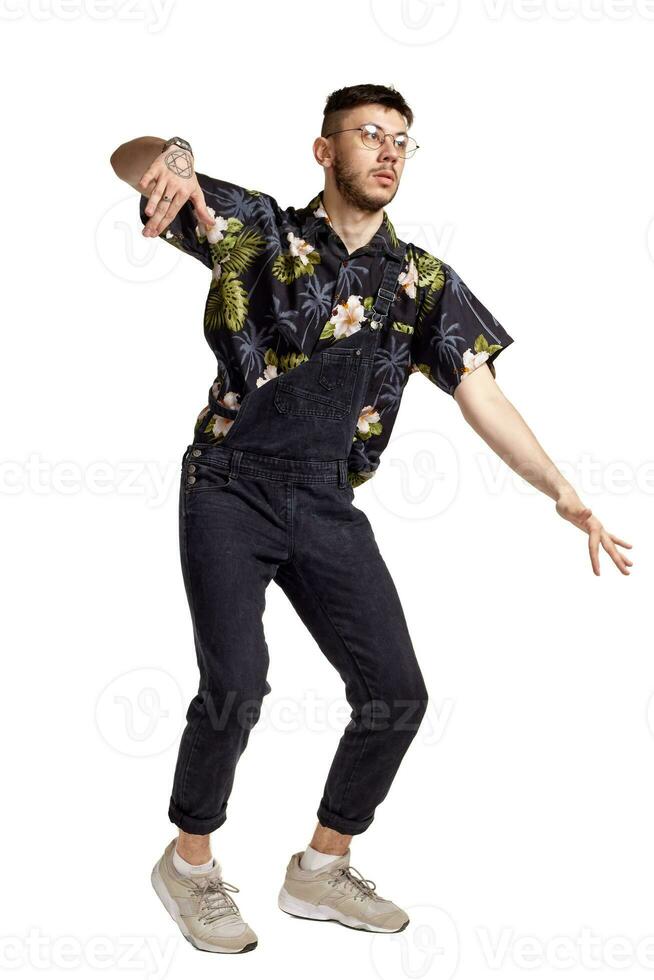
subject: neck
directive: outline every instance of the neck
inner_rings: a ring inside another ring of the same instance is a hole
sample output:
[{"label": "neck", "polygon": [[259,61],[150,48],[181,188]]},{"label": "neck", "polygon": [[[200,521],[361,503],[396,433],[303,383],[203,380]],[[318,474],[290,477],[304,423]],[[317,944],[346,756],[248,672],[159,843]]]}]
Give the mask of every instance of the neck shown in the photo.
[{"label": "neck", "polygon": [[341,239],[350,254],[368,243],[381,226],[384,214],[383,207],[374,212],[362,210],[346,201],[334,187],[326,186],[322,193],[323,205],[328,214],[332,227]]}]

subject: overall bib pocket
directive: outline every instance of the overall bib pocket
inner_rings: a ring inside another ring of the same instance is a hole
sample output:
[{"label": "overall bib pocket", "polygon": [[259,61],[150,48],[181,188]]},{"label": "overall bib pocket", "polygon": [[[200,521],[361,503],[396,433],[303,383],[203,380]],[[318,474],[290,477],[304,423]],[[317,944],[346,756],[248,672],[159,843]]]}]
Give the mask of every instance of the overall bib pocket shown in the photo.
[{"label": "overall bib pocket", "polygon": [[348,365],[350,361],[349,357],[324,351],[321,355],[321,363],[319,377],[319,382],[325,389],[332,389],[342,386],[346,381]]},{"label": "overall bib pocket", "polygon": [[282,414],[296,416],[308,416],[333,419],[343,419],[350,413],[360,359],[360,349],[350,349],[341,352],[325,351],[316,358],[304,363],[276,381],[274,403],[277,410]]}]

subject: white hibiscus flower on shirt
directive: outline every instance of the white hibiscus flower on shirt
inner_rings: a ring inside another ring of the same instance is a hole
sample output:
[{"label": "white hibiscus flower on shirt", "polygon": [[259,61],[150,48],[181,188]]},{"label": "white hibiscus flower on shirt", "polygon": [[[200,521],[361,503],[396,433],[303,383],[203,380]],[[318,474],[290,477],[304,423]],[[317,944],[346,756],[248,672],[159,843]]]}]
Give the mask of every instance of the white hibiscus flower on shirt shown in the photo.
[{"label": "white hibiscus flower on shirt", "polygon": [[365,315],[365,308],[361,300],[361,296],[353,295],[347,299],[346,304],[339,304],[335,307],[329,323],[334,325],[334,339],[349,336],[362,328],[360,325]]},{"label": "white hibiscus flower on shirt", "polygon": [[263,372],[262,376],[256,379],[256,385],[259,387],[278,376],[278,370],[276,365],[271,364],[267,364]]},{"label": "white hibiscus flower on shirt", "polygon": [[296,236],[291,232],[288,232],[287,237],[289,244],[289,251],[291,256],[300,258],[302,264],[306,266],[309,262],[307,254],[314,251],[314,247],[303,239]]},{"label": "white hibiscus flower on shirt", "polygon": [[327,212],[321,202],[318,208],[313,211],[313,215],[316,217],[320,217],[324,218],[329,225],[331,225],[331,221]]},{"label": "white hibiscus flower on shirt", "polygon": [[196,234],[198,238],[206,238],[209,243],[214,244],[222,240],[224,236],[223,232],[228,228],[228,220],[220,215],[216,216],[214,208],[206,207],[209,213],[216,223],[208,228],[203,222],[199,221],[196,227]]},{"label": "white hibiscus flower on shirt", "polygon": [[486,350],[482,350],[474,354],[469,347],[462,355],[463,361],[463,374],[469,373],[474,370],[486,361],[489,356],[489,352]]},{"label": "white hibiscus flower on shirt", "polygon": [[416,295],[416,288],[418,284],[418,270],[412,258],[411,258],[406,272],[402,272],[398,277],[398,281],[402,286],[406,293],[410,298],[415,299]]},{"label": "white hibiscus flower on shirt", "polygon": [[[212,431],[215,436],[225,435],[235,419],[230,419],[220,415],[214,414],[212,424]],[[216,399],[220,405],[231,410],[237,410],[240,408],[239,401],[240,395],[233,391],[227,391],[222,399]],[[218,390],[218,386],[215,382],[212,386],[212,393],[215,399]]]},{"label": "white hibiscus flower on shirt", "polygon": [[361,433],[366,434],[370,431],[373,424],[380,421],[380,413],[371,405],[366,405],[361,411],[357,425],[357,430]]}]

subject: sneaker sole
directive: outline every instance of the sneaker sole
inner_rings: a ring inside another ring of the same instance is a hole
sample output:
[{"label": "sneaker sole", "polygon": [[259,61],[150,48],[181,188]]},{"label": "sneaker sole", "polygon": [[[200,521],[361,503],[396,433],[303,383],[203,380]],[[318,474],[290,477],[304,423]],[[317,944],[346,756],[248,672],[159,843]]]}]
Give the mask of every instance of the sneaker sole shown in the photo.
[{"label": "sneaker sole", "polygon": [[380,933],[395,933],[403,931],[409,923],[409,919],[397,929],[388,929],[372,926],[327,906],[312,904],[291,896],[283,886],[278,897],[278,907],[283,911],[295,917],[320,921],[334,921],[349,928],[365,931]]},{"label": "sneaker sole", "polygon": [[155,892],[168,912],[179,928],[186,940],[197,949],[205,951],[230,954],[247,952],[257,947],[257,941],[249,943],[240,949],[224,948],[206,944],[192,936],[179,911],[179,907],[168,891],[156,865],[151,872],[151,882]]}]

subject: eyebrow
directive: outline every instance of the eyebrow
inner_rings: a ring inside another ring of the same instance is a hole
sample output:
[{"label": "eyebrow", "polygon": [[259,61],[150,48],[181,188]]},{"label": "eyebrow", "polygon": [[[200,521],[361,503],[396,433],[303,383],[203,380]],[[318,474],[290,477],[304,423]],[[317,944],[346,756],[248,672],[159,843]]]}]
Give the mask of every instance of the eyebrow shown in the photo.
[{"label": "eyebrow", "polygon": [[[377,126],[383,130],[384,128],[379,122],[372,120],[368,120],[361,124],[365,126],[366,122],[369,124],[371,123]],[[405,130],[399,130],[401,131],[397,131],[392,135],[409,135]]]}]

